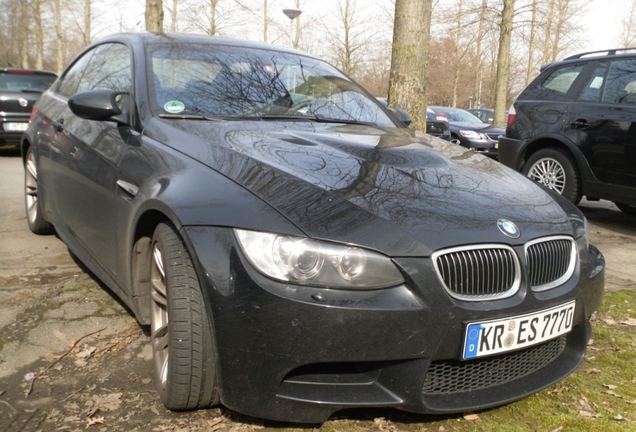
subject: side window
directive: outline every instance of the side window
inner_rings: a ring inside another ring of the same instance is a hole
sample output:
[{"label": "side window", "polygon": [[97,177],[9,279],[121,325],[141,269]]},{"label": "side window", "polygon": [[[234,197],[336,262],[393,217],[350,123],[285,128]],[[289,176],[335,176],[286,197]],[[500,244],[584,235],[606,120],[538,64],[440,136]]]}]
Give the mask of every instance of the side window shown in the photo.
[{"label": "side window", "polygon": [[[580,64],[561,67],[552,72],[542,83],[540,87],[544,92],[547,97],[551,93],[557,95],[564,96],[568,91],[585,66],[585,62],[584,64]],[[544,91],[548,89],[548,93]]]},{"label": "side window", "polygon": [[124,91],[130,91],[132,71],[130,52],[125,45],[113,43],[102,45],[96,48],[95,52],[82,77],[78,87],[77,92],[99,89],[105,90]]},{"label": "side window", "polygon": [[62,79],[58,88],[57,93],[67,98],[69,98],[77,92],[78,85],[81,79],[85,69],[95,51],[96,50],[91,50],[80,58],[66,73]]},{"label": "side window", "polygon": [[600,102],[608,68],[608,62],[603,62],[598,65],[583,89],[578,99],[579,101],[596,102]]},{"label": "side window", "polygon": [[607,78],[606,88],[603,97],[603,102],[617,104],[636,104],[636,59],[630,60],[621,60],[612,62],[610,68]]}]

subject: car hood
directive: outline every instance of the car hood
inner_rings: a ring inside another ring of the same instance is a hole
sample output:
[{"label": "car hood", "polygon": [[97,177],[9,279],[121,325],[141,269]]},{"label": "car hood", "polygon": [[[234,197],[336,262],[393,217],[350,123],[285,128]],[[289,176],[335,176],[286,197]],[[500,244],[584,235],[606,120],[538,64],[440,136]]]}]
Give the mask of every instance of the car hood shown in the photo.
[{"label": "car hood", "polygon": [[[549,195],[528,179],[498,163],[455,145],[409,129],[384,129],[355,125],[335,125],[304,122],[237,122],[167,121],[153,120],[146,133],[222,173],[269,204],[310,237],[356,244],[378,250],[392,256],[428,256],[434,250],[453,245],[477,243],[523,243],[535,237],[550,234],[572,234],[572,228],[567,215]],[[521,229],[521,237],[514,240],[507,237],[497,228],[497,221],[503,218],[513,221]]]}]

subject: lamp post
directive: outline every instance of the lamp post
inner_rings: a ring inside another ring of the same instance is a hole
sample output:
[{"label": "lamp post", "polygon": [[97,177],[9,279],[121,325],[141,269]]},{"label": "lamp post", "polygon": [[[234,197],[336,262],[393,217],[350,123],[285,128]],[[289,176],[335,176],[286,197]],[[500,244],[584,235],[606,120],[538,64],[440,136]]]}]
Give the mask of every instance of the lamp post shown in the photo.
[{"label": "lamp post", "polygon": [[[298,9],[283,9],[283,13],[290,19],[290,34],[291,44],[293,48],[297,48],[293,35],[293,23],[294,19],[295,19],[301,15],[302,11]],[[299,30],[298,23],[297,25],[297,29],[296,33],[298,34]]]}]

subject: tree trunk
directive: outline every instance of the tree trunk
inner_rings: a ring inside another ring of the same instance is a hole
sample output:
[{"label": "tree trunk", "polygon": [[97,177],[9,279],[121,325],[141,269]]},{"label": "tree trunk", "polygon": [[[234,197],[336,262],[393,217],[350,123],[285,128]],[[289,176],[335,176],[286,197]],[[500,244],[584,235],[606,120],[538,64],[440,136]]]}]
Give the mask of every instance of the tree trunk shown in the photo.
[{"label": "tree trunk", "polygon": [[41,16],[40,0],[33,0],[32,4],[33,8],[34,24],[34,28],[36,43],[36,55],[35,68],[41,70],[43,69],[43,49],[44,51],[43,42],[42,17]]},{"label": "tree trunk", "polygon": [[462,57],[461,52],[463,49],[461,46],[461,29],[463,9],[463,0],[458,0],[458,10],[456,16],[456,24],[454,41],[455,47],[455,56],[453,80],[452,100],[451,105],[453,107],[457,107],[457,98],[460,74],[460,70],[462,66]]},{"label": "tree trunk", "polygon": [[510,71],[510,58],[511,34],[513,29],[514,7],[515,0],[503,0],[503,7],[500,30],[499,49],[497,63],[495,103],[495,111],[493,123],[496,126],[503,127],[505,122],[505,111],[507,107],[508,86]]},{"label": "tree trunk", "polygon": [[479,14],[479,20],[475,54],[477,65],[475,73],[475,79],[473,89],[473,99],[477,108],[481,106],[481,86],[483,62],[483,50],[482,45],[485,32],[484,32],[487,9],[487,0],[482,0],[482,3]]},{"label": "tree trunk", "polygon": [[146,31],[153,32],[163,32],[163,21],[164,17],[162,0],[146,0],[145,19]]},{"label": "tree trunk", "polygon": [[264,0],[263,5],[263,40],[266,44],[268,41],[268,26],[269,22],[268,7],[268,0]]},{"label": "tree trunk", "polygon": [[413,118],[412,126],[417,129],[426,131],[426,117],[430,27],[432,8],[432,0],[396,0],[395,11],[391,69],[389,85],[389,105],[407,110]]},{"label": "tree trunk", "polygon": [[170,11],[171,22],[170,29],[171,32],[176,32],[177,30],[177,25],[176,27],[177,20],[177,16],[178,6],[179,0],[173,0],[173,3],[172,8]]},{"label": "tree trunk", "polygon": [[64,65],[63,48],[63,36],[62,19],[62,15],[61,0],[55,0],[55,19],[56,41],[57,70],[58,75],[62,73]]},{"label": "tree trunk", "polygon": [[528,56],[526,70],[526,85],[528,85],[532,79],[534,74],[533,71],[534,62],[533,61],[533,55],[535,47],[535,27],[537,20],[537,4],[538,0],[533,0],[532,5],[529,40],[528,47]]},{"label": "tree trunk", "polygon": [[22,35],[21,33],[20,55],[20,59],[21,67],[25,69],[30,68],[29,57],[29,42],[28,38],[30,25],[29,19],[28,6],[28,0],[21,0],[21,11],[20,16]]},{"label": "tree trunk", "polygon": [[91,43],[91,14],[92,16],[91,9],[91,0],[85,0],[84,17],[84,45],[87,46]]},{"label": "tree trunk", "polygon": [[550,0],[549,4],[549,8],[544,32],[544,36],[542,58],[542,64],[547,64],[550,60],[550,54],[552,43],[552,29],[554,9],[556,0]]}]

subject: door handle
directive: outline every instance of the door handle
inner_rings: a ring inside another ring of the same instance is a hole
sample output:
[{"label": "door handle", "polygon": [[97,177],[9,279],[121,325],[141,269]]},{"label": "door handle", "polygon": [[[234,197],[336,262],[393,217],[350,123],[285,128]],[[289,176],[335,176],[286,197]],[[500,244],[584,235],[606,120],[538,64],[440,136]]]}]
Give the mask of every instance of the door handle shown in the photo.
[{"label": "door handle", "polygon": [[590,126],[589,122],[586,121],[588,120],[582,119],[577,119],[571,122],[570,121],[570,126],[572,126],[574,128],[585,128]]},{"label": "door handle", "polygon": [[56,130],[56,131],[61,132],[64,128],[64,118],[61,118],[56,121],[53,122],[53,125]]}]

